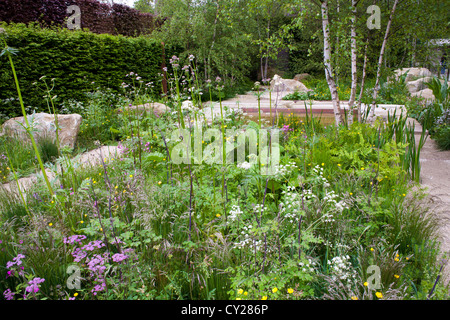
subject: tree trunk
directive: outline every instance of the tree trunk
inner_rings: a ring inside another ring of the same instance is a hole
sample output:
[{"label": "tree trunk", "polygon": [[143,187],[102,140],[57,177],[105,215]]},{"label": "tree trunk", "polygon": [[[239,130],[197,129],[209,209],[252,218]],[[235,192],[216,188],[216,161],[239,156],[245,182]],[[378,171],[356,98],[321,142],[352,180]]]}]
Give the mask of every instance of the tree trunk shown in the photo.
[{"label": "tree trunk", "polygon": [[361,101],[364,91],[365,82],[367,65],[368,59],[368,52],[367,54],[369,41],[369,35],[366,40],[363,69],[362,72],[362,76],[360,92],[358,101],[357,106],[358,122],[361,122]]},{"label": "tree trunk", "polygon": [[382,69],[384,53],[385,51],[388,38],[391,25],[398,2],[398,0],[395,0],[389,19],[386,29],[385,35],[384,38],[380,52],[378,64],[378,68],[377,72],[376,81],[373,94],[373,99],[371,108],[370,113],[370,121],[373,121],[375,117],[376,100],[380,89],[380,85],[381,69]]},{"label": "tree trunk", "polygon": [[358,0],[352,0],[352,6],[351,29],[351,77],[352,75],[351,92],[350,97],[348,105],[349,109],[348,123],[350,126],[353,122],[353,112],[356,95],[357,85],[357,54],[356,31],[356,15],[357,11],[356,7]]},{"label": "tree trunk", "polygon": [[328,0],[324,0],[321,5],[322,18],[322,22],[324,41],[324,58],[325,72],[328,85],[331,93],[333,105],[336,125],[342,124],[342,120],[340,107],[340,103],[332,68],[331,59],[330,34],[329,28],[328,9]]}]

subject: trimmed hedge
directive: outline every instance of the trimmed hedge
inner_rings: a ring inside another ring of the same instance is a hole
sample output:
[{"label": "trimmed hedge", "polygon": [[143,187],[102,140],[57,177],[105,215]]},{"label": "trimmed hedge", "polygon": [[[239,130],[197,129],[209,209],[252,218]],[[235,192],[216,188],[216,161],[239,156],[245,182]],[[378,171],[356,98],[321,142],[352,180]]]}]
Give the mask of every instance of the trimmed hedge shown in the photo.
[{"label": "trimmed hedge", "polygon": [[[98,34],[82,31],[72,31],[65,29],[43,29],[35,25],[15,24],[8,25],[4,23],[0,25],[6,29],[8,46],[19,50],[18,54],[13,58],[19,79],[25,106],[30,106],[39,111],[48,110],[46,101],[43,97],[44,93],[32,84],[45,75],[48,79],[55,78],[55,87],[51,95],[57,95],[57,105],[61,104],[64,100],[73,99],[83,102],[86,96],[82,93],[94,90],[91,83],[95,81],[95,86],[103,89],[111,88],[112,92],[123,93],[121,83],[127,80],[125,75],[132,71],[139,74],[145,82],[161,80],[157,73],[161,73],[162,57],[162,44],[142,36],[134,38],[104,34]],[[0,113],[10,117],[20,115],[20,106],[18,101],[7,101],[11,98],[18,98],[11,69],[7,57],[3,55],[0,59]],[[165,57],[170,57],[178,52],[176,48],[165,45]]]}]

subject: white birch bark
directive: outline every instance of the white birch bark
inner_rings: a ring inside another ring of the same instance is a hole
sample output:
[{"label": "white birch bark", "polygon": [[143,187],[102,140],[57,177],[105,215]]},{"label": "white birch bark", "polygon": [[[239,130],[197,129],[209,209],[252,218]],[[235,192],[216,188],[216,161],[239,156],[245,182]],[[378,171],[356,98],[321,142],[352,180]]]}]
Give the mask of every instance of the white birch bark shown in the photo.
[{"label": "white birch bark", "polygon": [[348,124],[351,125],[353,122],[353,113],[357,87],[357,53],[356,30],[356,15],[357,11],[356,7],[359,0],[352,0],[352,6],[351,29],[351,74],[352,78],[351,87],[351,92],[349,102],[348,104],[349,108]]},{"label": "white birch bark", "polygon": [[324,40],[324,60],[326,79],[331,93],[336,125],[342,124],[342,121],[339,98],[334,77],[333,72],[331,61],[330,33],[329,29],[328,8],[328,0],[324,0],[321,4],[322,19],[322,23]]},{"label": "white birch bark", "polygon": [[398,4],[398,0],[395,0],[389,19],[386,29],[385,35],[384,38],[380,52],[378,64],[378,68],[377,72],[376,81],[373,94],[373,99],[369,117],[370,121],[373,121],[375,117],[376,100],[378,96],[378,93],[380,89],[380,84],[381,70],[383,63],[383,59],[386,46],[392,21],[393,19],[397,4]]}]

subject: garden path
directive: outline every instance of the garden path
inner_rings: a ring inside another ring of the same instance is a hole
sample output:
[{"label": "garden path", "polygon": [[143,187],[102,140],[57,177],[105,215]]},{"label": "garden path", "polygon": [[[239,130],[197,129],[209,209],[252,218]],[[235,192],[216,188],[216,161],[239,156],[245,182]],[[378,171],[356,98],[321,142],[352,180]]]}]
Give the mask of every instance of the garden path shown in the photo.
[{"label": "garden path", "polygon": [[[450,151],[440,151],[437,146],[434,140],[428,138],[425,143],[421,151],[420,157],[421,169],[421,177],[420,182],[422,186],[427,188],[427,192],[430,196],[431,208],[438,218],[440,222],[439,226],[439,230],[441,246],[442,251],[450,253]],[[443,279],[445,283],[450,283],[450,263],[447,263],[443,270]],[[409,119],[415,123],[415,129],[416,145],[419,142],[422,128],[416,120]]]}]

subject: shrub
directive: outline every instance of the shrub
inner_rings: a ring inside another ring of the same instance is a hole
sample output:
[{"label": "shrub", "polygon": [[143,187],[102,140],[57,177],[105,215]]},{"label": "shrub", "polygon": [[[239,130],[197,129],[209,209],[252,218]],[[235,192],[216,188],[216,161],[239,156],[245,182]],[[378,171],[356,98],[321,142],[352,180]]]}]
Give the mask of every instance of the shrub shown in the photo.
[{"label": "shrub", "polygon": [[82,14],[81,24],[81,28],[88,28],[91,32],[98,33],[120,34],[127,36],[131,36],[149,33],[153,30],[156,20],[152,14],[148,13],[143,13],[124,5],[118,4],[109,5],[95,0],[3,0],[0,4],[0,20],[8,22],[21,23],[39,22],[43,26],[57,25],[58,26],[65,26],[65,20],[71,16],[66,11],[69,6],[74,5],[79,6]]},{"label": "shrub", "polygon": [[[82,31],[72,31],[64,29],[42,29],[35,25],[27,26],[23,24],[3,24],[7,32],[7,42],[8,46],[18,49],[18,53],[14,58],[18,76],[23,92],[24,103],[37,111],[44,111],[48,109],[42,93],[37,86],[31,85],[44,75],[50,78],[55,78],[55,87],[52,93],[57,96],[56,104],[59,109],[64,101],[70,99],[87,101],[83,93],[97,88],[104,89],[109,87],[115,93],[122,92],[122,84],[125,79],[125,75],[131,71],[139,73],[143,81],[147,82],[159,80],[158,74],[163,61],[162,47],[160,43],[143,37],[129,38],[104,34],[99,35]],[[10,68],[2,68],[0,75],[0,111],[10,117],[19,115],[19,106],[16,100],[11,101],[17,94]],[[176,49],[166,45],[165,52],[167,56],[171,56]],[[1,58],[2,65],[7,62]]]}]

